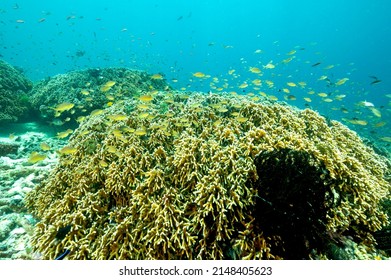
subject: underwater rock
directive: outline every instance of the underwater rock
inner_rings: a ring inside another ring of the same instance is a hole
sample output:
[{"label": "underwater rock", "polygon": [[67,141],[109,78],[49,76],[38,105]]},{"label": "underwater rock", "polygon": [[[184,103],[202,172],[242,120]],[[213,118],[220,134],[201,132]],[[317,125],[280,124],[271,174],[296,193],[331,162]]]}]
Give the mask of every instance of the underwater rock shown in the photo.
[{"label": "underwater rock", "polygon": [[[134,95],[143,91],[158,90],[163,90],[169,87],[164,80],[160,80],[152,79],[150,75],[146,72],[133,70],[125,68],[92,68],[84,70],[75,71],[64,74],[60,74],[50,78],[41,81],[36,84],[31,92],[31,102],[35,111],[39,112],[41,118],[51,122],[55,125],[61,125],[65,123],[65,119],[69,117],[71,124],[76,122],[77,117],[88,115],[92,110],[108,107],[107,103]],[[71,109],[64,108],[55,111],[57,104],[74,104]],[[106,83],[114,83],[114,85],[105,88]]]},{"label": "underwater rock", "polygon": [[[53,259],[66,250],[70,249],[69,259],[292,259],[332,258],[328,248],[353,241],[364,250],[375,250],[373,233],[388,225],[388,218],[380,203],[390,196],[390,182],[385,179],[391,171],[389,160],[373,151],[355,133],[339,122],[327,120],[312,110],[299,110],[284,104],[266,101],[256,102],[245,96],[232,97],[227,94],[211,94],[168,92],[159,92],[149,96],[126,99],[94,116],[89,116],[73,134],[57,165],[46,180],[27,194],[25,204],[38,221],[32,239],[33,250],[47,259]],[[69,229],[60,240],[56,235],[63,228]]]},{"label": "underwater rock", "polygon": [[24,115],[25,117],[29,110],[29,104],[27,94],[32,87],[32,82],[27,79],[21,72],[4,61],[0,60],[0,124],[9,123],[15,122],[20,120]]},{"label": "underwater rock", "polygon": [[0,157],[2,156],[6,156],[10,154],[16,154],[20,145],[16,143],[14,143],[0,142]]}]

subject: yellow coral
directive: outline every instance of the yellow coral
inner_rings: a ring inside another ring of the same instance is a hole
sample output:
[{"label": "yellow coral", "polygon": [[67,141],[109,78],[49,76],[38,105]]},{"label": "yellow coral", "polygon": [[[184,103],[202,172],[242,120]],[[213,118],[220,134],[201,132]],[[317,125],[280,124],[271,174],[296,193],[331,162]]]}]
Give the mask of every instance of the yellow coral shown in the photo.
[{"label": "yellow coral", "polygon": [[[148,108],[140,108],[138,99],[126,100],[107,109],[102,115],[92,116],[71,136],[69,145],[77,149],[77,153],[64,156],[47,181],[28,194],[26,204],[39,219],[32,242],[35,247],[45,258],[52,259],[66,248],[70,250],[69,259],[242,259],[309,258],[309,252],[327,239],[327,234],[348,232],[373,243],[370,233],[379,229],[387,223],[387,217],[379,208],[380,201],[389,194],[390,186],[383,177],[387,169],[386,160],[374,153],[371,148],[365,146],[357,135],[338,122],[328,122],[318,114],[308,109],[301,111],[285,105],[264,101],[257,103],[245,97],[236,96],[192,94],[183,99],[179,93],[156,93]],[[298,225],[311,227],[300,245],[303,253],[285,252],[292,249],[281,228],[268,224],[269,218],[262,213],[280,216],[289,228],[295,228],[291,218],[298,218]],[[318,206],[311,205],[312,201],[298,200],[297,193],[307,199],[316,195],[322,205]],[[126,114],[127,118],[120,121],[107,122],[107,115]],[[58,230],[67,225],[72,227],[63,239],[55,237]],[[138,127],[145,127],[148,133],[141,135],[134,134]],[[154,117],[146,119],[138,116],[146,110]],[[290,209],[293,214],[286,220],[283,212]],[[274,174],[278,169],[287,170],[286,174]],[[112,130],[118,130],[122,136],[113,135]]]}]

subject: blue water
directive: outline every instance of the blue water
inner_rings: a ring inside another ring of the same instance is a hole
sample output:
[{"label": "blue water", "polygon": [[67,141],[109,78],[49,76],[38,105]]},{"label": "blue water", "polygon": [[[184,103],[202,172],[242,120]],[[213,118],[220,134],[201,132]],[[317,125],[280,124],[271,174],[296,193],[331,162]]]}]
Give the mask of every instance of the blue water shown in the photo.
[{"label": "blue water", "polygon": [[[284,100],[281,88],[287,88],[286,83],[303,81],[308,84],[303,90],[298,87],[288,89],[297,98],[288,102],[301,108],[310,107],[334,119],[363,119],[369,123],[365,126],[359,126],[344,122],[354,129],[367,135],[379,137],[390,136],[390,110],[391,78],[391,0],[332,0],[322,1],[300,0],[296,1],[280,0],[244,0],[152,1],[42,0],[38,1],[2,0],[0,4],[0,58],[23,69],[28,77],[35,81],[60,73],[91,67],[103,67],[122,66],[164,74],[167,81],[177,88],[185,87],[190,90],[214,91],[210,84],[213,77],[219,78],[216,87],[226,86],[225,90],[246,94],[264,92]],[[275,87],[271,90],[264,84],[260,90],[237,88],[244,81],[250,82],[256,78],[274,81]],[[324,74],[334,83],[341,78],[349,78],[345,85],[329,87],[326,82],[317,80]],[[316,93],[325,92],[332,98],[339,94],[347,95],[342,101],[324,102]],[[368,108],[358,105],[362,101],[370,101],[382,113],[381,118],[374,116]],[[296,50],[295,58],[287,64],[280,63],[291,50]],[[194,78],[192,74],[199,71],[211,75],[209,79]],[[249,71],[249,67],[259,67],[264,74],[260,77]],[[270,61],[277,65],[275,69],[262,69]],[[370,86],[373,79],[368,76],[376,76],[381,82]],[[226,72],[234,68],[237,79]],[[313,101],[309,104],[302,97],[310,97]],[[378,127],[374,125],[384,121],[386,125]],[[327,65],[335,65],[333,69],[325,70]],[[341,107],[348,109],[348,113],[341,113]],[[314,90],[316,95],[308,95],[309,90]],[[178,79],[178,83],[172,83],[171,79]],[[260,54],[254,53],[257,49],[262,50]],[[319,62],[318,66],[310,66]]]}]

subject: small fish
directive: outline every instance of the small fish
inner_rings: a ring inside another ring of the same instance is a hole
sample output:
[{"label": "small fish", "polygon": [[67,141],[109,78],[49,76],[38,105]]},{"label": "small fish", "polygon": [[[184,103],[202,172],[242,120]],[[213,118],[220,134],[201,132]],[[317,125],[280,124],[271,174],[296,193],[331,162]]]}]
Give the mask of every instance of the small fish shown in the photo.
[{"label": "small fish", "polygon": [[238,115],[235,119],[239,122],[242,123],[246,122],[248,119],[247,117],[239,116]]},{"label": "small fish", "polygon": [[255,73],[256,74],[261,73],[261,70],[257,67],[250,67],[249,70],[251,73]]},{"label": "small fish", "polygon": [[318,80],[326,80],[328,77],[326,75],[322,75]]},{"label": "small fish", "polygon": [[389,136],[385,137],[381,137],[380,140],[387,142],[391,142],[391,137],[387,137]]},{"label": "small fish", "polygon": [[122,114],[114,114],[112,115],[108,115],[107,118],[113,121],[119,121],[126,120],[127,118],[127,116]]},{"label": "small fish", "polygon": [[293,57],[290,57],[286,59],[285,58],[282,62],[285,64],[286,64],[292,61],[295,57],[296,56],[291,56]]},{"label": "small fish", "polygon": [[46,160],[46,155],[37,153],[38,152],[32,152],[29,157],[28,162],[34,164],[38,162],[43,161],[45,158]]},{"label": "small fish", "polygon": [[328,70],[333,68],[336,66],[332,65],[327,65],[329,66],[324,67],[324,70]]},{"label": "small fish", "polygon": [[108,163],[106,161],[102,160],[101,161],[100,159],[99,164],[102,168],[104,168],[108,166]]},{"label": "small fish", "polygon": [[239,84],[239,88],[243,88],[241,89],[248,87],[248,84],[246,82],[242,83],[240,86]]},{"label": "small fish", "polygon": [[262,67],[265,69],[274,69],[275,67],[274,63],[273,65],[271,60],[270,62]]},{"label": "small fish", "polygon": [[70,250],[69,249],[65,249],[65,251],[61,254],[54,259],[56,260],[63,260],[70,252]]},{"label": "small fish", "polygon": [[372,85],[373,85],[381,82],[382,81],[377,78],[378,77],[372,76],[368,76],[373,79],[375,79],[369,84]]},{"label": "small fish", "polygon": [[13,133],[9,134],[9,138],[10,140],[14,140],[15,139],[15,135],[16,134]]},{"label": "small fish", "polygon": [[47,143],[43,142],[40,144],[40,148],[44,151],[49,151],[51,148]]},{"label": "small fish", "polygon": [[151,77],[151,79],[158,80],[162,80],[163,78],[164,77],[160,74],[153,74]]},{"label": "small fish", "polygon": [[59,104],[55,107],[52,109],[55,110],[57,112],[69,111],[71,109],[76,105],[73,103],[65,102],[60,104]]},{"label": "small fish", "polygon": [[147,132],[145,128],[143,127],[139,128],[134,131],[134,134],[138,136],[142,136],[146,134]]},{"label": "small fish", "polygon": [[115,81],[110,81],[106,82],[103,86],[100,87],[100,91],[102,92],[106,92],[110,90],[116,83]]},{"label": "small fish", "polygon": [[315,67],[321,64],[321,62],[317,62],[317,63],[310,65],[313,67]]},{"label": "small fish", "polygon": [[349,78],[343,78],[339,80],[334,84],[338,86],[345,84],[345,82],[349,80]]},{"label": "small fish", "polygon": [[367,101],[363,101],[358,104],[366,107],[372,107],[376,106],[372,103]]},{"label": "small fish", "polygon": [[67,129],[66,131],[58,132],[56,137],[59,139],[62,139],[67,137],[74,131],[71,129]]},{"label": "small fish", "polygon": [[145,102],[149,102],[153,100],[153,97],[150,95],[143,95],[139,97],[139,100]]},{"label": "small fish", "polygon": [[354,120],[348,120],[348,122],[350,122],[352,124],[360,125],[365,126],[369,123],[368,122],[364,120],[352,119]]},{"label": "small fish", "polygon": [[17,22],[15,23],[25,23],[25,21],[21,19],[19,19],[15,21]]},{"label": "small fish", "polygon": [[194,77],[200,78],[204,78],[206,75],[204,73],[200,72],[197,72],[192,74]]},{"label": "small fish", "polygon": [[297,86],[296,83],[292,82],[287,82],[287,85],[291,87],[296,87]]},{"label": "small fish", "polygon": [[387,124],[385,123],[387,122],[384,121],[377,123],[373,126],[375,127],[379,128],[377,127],[382,127]]},{"label": "small fish", "polygon": [[369,108],[373,114],[375,116],[381,118],[382,114],[381,116],[381,113],[377,108],[373,107],[369,107]]},{"label": "small fish", "polygon": [[60,154],[67,155],[73,154],[77,152],[77,149],[73,147],[69,146],[66,146],[61,149],[59,151]]},{"label": "small fish", "polygon": [[289,52],[288,51],[287,55],[292,55],[296,53],[296,50],[293,50]]},{"label": "small fish", "polygon": [[105,111],[101,109],[95,109],[97,110],[93,110],[90,114],[92,116],[97,116],[103,113]]}]

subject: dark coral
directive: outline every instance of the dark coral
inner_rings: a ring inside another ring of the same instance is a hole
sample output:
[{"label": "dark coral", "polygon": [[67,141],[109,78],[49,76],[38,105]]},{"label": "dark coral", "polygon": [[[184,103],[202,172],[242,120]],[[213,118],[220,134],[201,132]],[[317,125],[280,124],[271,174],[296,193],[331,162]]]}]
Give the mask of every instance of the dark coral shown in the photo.
[{"label": "dark coral", "polygon": [[[34,110],[40,114],[42,118],[48,121],[52,121],[56,118],[53,108],[58,104],[65,102],[75,103],[74,111],[70,112],[64,112],[59,118],[63,120],[68,117],[72,118],[73,122],[79,116],[85,116],[95,109],[99,109],[107,107],[107,103],[111,100],[107,98],[108,93],[113,99],[117,100],[137,94],[144,91],[157,90],[163,90],[168,87],[164,80],[155,80],[146,72],[133,70],[125,68],[92,68],[84,70],[75,71],[64,74],[60,74],[48,79],[43,80],[34,85],[31,95],[31,102]],[[109,81],[114,81],[115,85],[106,92],[101,92],[101,87]]]},{"label": "dark coral", "polygon": [[19,71],[4,61],[0,60],[0,123],[10,123],[18,121],[25,116],[26,116],[29,110],[29,106],[26,93],[30,91],[32,87],[32,83]]}]

